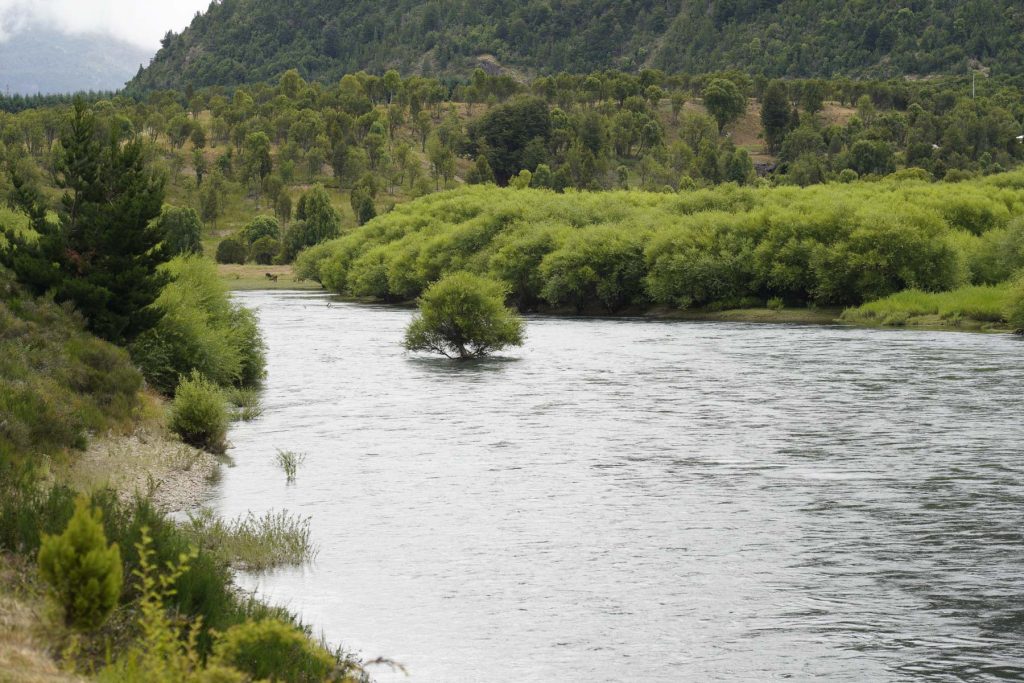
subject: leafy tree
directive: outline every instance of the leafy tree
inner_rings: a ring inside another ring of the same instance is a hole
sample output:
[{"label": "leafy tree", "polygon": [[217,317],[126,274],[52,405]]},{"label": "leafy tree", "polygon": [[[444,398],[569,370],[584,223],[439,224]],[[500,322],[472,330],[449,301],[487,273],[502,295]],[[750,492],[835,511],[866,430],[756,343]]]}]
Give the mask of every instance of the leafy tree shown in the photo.
[{"label": "leafy tree", "polygon": [[296,215],[297,219],[305,222],[306,228],[307,246],[311,246],[327,239],[337,237],[340,230],[340,216],[331,204],[329,195],[322,185],[316,185],[300,197]]},{"label": "leafy tree", "polygon": [[[34,218],[32,228],[40,235],[37,243],[29,243],[21,235],[8,235],[12,245],[3,252],[2,262],[13,269],[20,280],[39,294],[53,289],[57,302],[71,302],[85,316],[90,330],[107,340],[124,344],[155,324],[160,315],[150,307],[165,281],[156,269],[169,257],[161,244],[164,236],[154,220],[159,215],[164,195],[164,179],[147,167],[141,140],[135,136],[125,142],[114,137],[99,141],[95,116],[78,99],[67,129],[58,143],[54,173],[58,187],[64,189],[58,226],[49,224],[39,206],[21,205],[22,210]],[[23,192],[23,199],[34,200]]]},{"label": "leafy tree", "polygon": [[746,97],[735,83],[728,79],[716,78],[710,81],[703,91],[703,99],[705,107],[715,119],[721,132],[726,126],[739,118],[746,110]]},{"label": "leafy tree", "polygon": [[38,555],[39,573],[53,591],[63,610],[66,625],[81,630],[94,629],[101,625],[117,605],[123,582],[123,573],[120,553],[117,543],[108,546],[99,511],[92,510],[85,498],[80,498],[64,532],[56,536],[44,535]]},{"label": "leafy tree", "polygon": [[466,176],[466,182],[472,184],[479,184],[494,183],[495,179],[494,174],[485,155],[482,154],[477,156],[474,166]]},{"label": "leafy tree", "polygon": [[419,301],[419,314],[410,324],[405,333],[405,349],[412,351],[428,351],[438,353],[450,358],[468,359],[481,357],[510,346],[521,346],[524,338],[524,322],[515,312],[505,306],[506,286],[499,282],[465,272],[459,272],[446,276],[426,289]]},{"label": "leafy tree", "polygon": [[244,264],[248,255],[248,251],[245,245],[241,242],[233,238],[226,238],[217,245],[216,258],[217,263],[226,264]]},{"label": "leafy tree", "polygon": [[790,116],[790,105],[787,89],[784,82],[776,80],[769,84],[762,99],[761,112],[761,121],[769,153],[776,154],[789,128]]},{"label": "leafy tree", "polygon": [[259,239],[265,237],[269,237],[276,240],[281,236],[280,226],[277,220],[273,217],[265,215],[259,215],[252,219],[241,232],[241,236],[247,245],[251,245]]},{"label": "leafy tree", "polygon": [[551,134],[551,117],[547,104],[538,98],[526,97],[492,109],[473,125],[470,134],[476,146],[487,158],[498,185],[506,185],[511,177],[524,168],[535,168],[542,160],[531,160],[533,165],[528,165],[524,158],[524,152],[531,141],[539,138],[545,145]]},{"label": "leafy tree", "polygon": [[162,210],[157,222],[159,228],[164,237],[163,243],[170,257],[182,254],[202,254],[203,249],[201,240],[202,224],[196,211],[189,207],[178,207],[166,205]]},{"label": "leafy tree", "polygon": [[260,265],[268,265],[274,262],[281,250],[281,244],[279,240],[269,236],[263,236],[254,241],[250,247],[248,259]]}]

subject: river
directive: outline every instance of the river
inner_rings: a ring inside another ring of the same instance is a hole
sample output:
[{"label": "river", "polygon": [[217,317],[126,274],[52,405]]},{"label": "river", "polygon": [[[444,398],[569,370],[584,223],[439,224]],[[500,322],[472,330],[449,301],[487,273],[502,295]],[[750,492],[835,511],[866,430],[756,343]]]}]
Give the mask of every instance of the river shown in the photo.
[{"label": "river", "polygon": [[[739,681],[826,678],[831,681],[979,681],[1024,678],[1024,341],[1010,336],[856,329],[836,326],[755,325],[612,319],[530,318],[526,346],[485,362],[462,363],[406,354],[399,345],[411,310],[339,303],[309,292],[250,292],[235,297],[257,311],[269,350],[263,415],[231,430],[233,466],[226,469],[211,504],[225,516],[283,508],[310,518],[319,556],[307,567],[239,577],[242,584],[297,612],[330,640],[369,657],[384,656],[403,662],[410,676],[373,669],[380,681]],[[277,448],[307,454],[291,486],[274,460]]]}]

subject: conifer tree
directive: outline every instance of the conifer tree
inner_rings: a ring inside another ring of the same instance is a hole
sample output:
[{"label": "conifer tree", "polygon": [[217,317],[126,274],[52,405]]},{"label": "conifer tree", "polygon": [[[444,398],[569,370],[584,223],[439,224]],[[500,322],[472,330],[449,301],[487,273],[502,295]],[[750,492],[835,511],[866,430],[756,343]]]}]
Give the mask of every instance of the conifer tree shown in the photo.
[{"label": "conifer tree", "polygon": [[123,571],[119,549],[116,543],[108,546],[101,522],[100,512],[92,510],[84,498],[78,501],[75,512],[62,535],[43,537],[38,557],[38,564],[41,576],[52,588],[64,611],[66,625],[85,630],[100,626],[117,605],[123,582]]},{"label": "conifer tree", "polygon": [[16,235],[9,235],[10,246],[0,255],[0,262],[13,269],[19,280],[39,294],[52,291],[57,302],[71,302],[83,314],[91,331],[109,341],[125,344],[156,323],[160,313],[151,308],[165,281],[156,268],[169,258],[161,243],[163,236],[153,219],[160,214],[164,193],[164,179],[147,168],[140,138],[121,140],[113,132],[107,140],[100,139],[95,118],[82,101],[77,100],[67,128],[59,142],[55,157],[55,181],[64,192],[57,225],[49,221],[39,193],[24,191],[16,200],[19,208],[29,215],[33,230],[40,235],[35,243]]}]

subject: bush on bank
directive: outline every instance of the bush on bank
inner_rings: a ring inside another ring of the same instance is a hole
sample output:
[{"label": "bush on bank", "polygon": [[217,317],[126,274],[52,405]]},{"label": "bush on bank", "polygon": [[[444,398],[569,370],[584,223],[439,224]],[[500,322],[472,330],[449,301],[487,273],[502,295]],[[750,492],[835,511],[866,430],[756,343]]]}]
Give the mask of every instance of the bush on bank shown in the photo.
[{"label": "bush on bank", "polygon": [[510,298],[524,309],[540,305],[614,311],[632,306],[721,307],[779,298],[791,305],[858,305],[908,288],[939,293],[967,285],[1000,283],[1024,263],[1024,173],[1018,172],[954,184],[936,184],[901,176],[876,182],[754,189],[729,185],[675,194],[632,192],[564,193],[532,189],[514,191],[479,185],[429,196],[398,207],[345,236],[306,250],[297,261],[297,273],[344,295],[389,300],[411,300],[444,274],[461,270],[502,279],[510,285]]}]

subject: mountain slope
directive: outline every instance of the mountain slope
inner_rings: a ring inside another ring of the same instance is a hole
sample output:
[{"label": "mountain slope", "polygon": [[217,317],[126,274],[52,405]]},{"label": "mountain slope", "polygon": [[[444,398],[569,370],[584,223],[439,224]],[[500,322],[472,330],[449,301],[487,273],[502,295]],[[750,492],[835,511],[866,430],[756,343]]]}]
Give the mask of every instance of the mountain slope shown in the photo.
[{"label": "mountain slope", "polygon": [[141,65],[148,63],[151,56],[149,51],[104,35],[70,35],[37,27],[19,32],[0,44],[0,88],[13,94],[54,94],[93,90],[98,91],[119,90],[136,73]]},{"label": "mountain slope", "polygon": [[691,72],[736,68],[769,76],[891,75],[963,72],[973,59],[1004,73],[1017,71],[1024,64],[1020,36],[1024,28],[1024,10],[1016,0],[927,0],[896,1],[716,0],[397,0],[224,0],[213,4],[180,35],[168,35],[153,64],[130,83],[135,91],[167,87],[226,85],[270,79],[294,66],[308,79],[333,80],[347,72],[396,68],[405,73],[466,75],[483,55],[492,55],[503,65],[532,72],[586,72],[611,68],[631,70],[649,66]]}]

